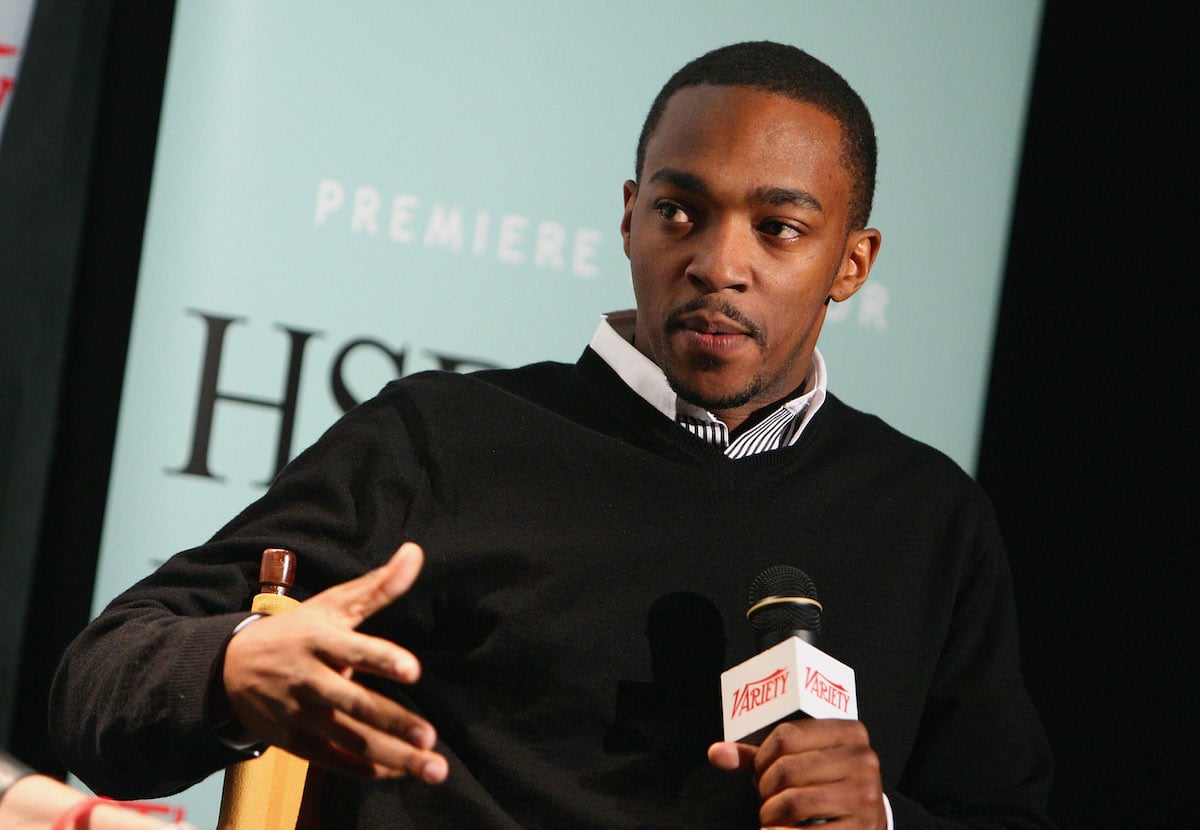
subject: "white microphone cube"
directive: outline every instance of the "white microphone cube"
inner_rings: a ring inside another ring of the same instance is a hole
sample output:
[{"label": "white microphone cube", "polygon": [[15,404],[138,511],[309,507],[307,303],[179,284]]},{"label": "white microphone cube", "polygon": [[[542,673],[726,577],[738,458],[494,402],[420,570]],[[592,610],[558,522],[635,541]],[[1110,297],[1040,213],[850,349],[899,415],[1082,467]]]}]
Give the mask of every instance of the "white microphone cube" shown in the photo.
[{"label": "white microphone cube", "polygon": [[725,741],[756,741],[777,723],[801,713],[814,718],[858,719],[854,670],[798,637],[791,637],[722,673],[721,682]]}]

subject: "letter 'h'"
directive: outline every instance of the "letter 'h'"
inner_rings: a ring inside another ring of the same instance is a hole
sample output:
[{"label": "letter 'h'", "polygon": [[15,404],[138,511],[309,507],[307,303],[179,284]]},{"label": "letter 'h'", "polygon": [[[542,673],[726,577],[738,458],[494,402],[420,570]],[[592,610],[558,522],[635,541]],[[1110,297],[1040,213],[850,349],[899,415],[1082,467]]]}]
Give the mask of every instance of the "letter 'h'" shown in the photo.
[{"label": "letter 'h'", "polygon": [[320,332],[295,330],[279,326],[290,338],[290,351],[283,399],[279,401],[219,391],[217,386],[226,330],[234,322],[244,322],[244,318],[215,316],[189,309],[189,313],[197,314],[205,321],[207,328],[207,342],[203,361],[190,458],[184,466],[170,472],[220,479],[209,470],[208,456],[216,404],[218,400],[279,410],[281,419],[277,442],[275,466],[270,479],[276,477],[290,459],[303,355],[308,339]]}]

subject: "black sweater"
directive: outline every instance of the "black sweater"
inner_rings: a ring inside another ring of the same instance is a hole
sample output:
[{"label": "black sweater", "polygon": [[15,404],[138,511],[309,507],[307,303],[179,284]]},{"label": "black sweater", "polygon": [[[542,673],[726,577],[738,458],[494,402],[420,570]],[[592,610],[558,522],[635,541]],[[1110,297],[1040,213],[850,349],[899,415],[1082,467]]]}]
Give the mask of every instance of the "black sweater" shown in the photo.
[{"label": "black sweater", "polygon": [[757,573],[773,564],[794,564],[813,576],[826,610],[819,646],[856,670],[859,709],[881,763],[898,830],[928,827],[1041,827],[1050,774],[1048,748],[1021,681],[1009,575],[991,509],[976,485],[946,457],[829,396],[796,445],[734,461],[680,428],[632,393],[590,349],[576,365],[547,364],[467,375],[427,373],[400,380],[348,415],[288,467],[268,492],[205,545],[179,554],[114,601],[78,638],[64,657],[52,695],[52,729],[67,765],[95,790],[118,797],[163,795],[178,790],[240,758],[213,737],[204,715],[204,690],[225,638],[249,605],[262,549],[281,546],[299,552],[300,599],[382,563],[409,538],[426,550],[426,566],[411,592],[361,626],[412,649],[423,662],[423,678],[414,688],[377,684],[431,719],[452,767],[441,787],[328,779],[321,805],[329,827],[756,828],[757,800],[747,780],[711,769],[704,750],[721,732],[718,673],[755,653],[745,615],[747,589]]}]

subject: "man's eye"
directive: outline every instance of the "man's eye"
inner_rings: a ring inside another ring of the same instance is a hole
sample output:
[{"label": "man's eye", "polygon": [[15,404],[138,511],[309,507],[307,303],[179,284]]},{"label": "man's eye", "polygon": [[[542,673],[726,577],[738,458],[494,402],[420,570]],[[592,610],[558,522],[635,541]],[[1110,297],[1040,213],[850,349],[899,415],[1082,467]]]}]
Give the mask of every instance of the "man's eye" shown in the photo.
[{"label": "man's eye", "polygon": [[803,236],[803,231],[794,225],[780,220],[767,220],[759,224],[759,228],[763,233],[783,239],[794,239]]},{"label": "man's eye", "polygon": [[672,202],[660,202],[656,207],[657,212],[668,222],[677,223],[685,223],[691,220],[681,206]]}]

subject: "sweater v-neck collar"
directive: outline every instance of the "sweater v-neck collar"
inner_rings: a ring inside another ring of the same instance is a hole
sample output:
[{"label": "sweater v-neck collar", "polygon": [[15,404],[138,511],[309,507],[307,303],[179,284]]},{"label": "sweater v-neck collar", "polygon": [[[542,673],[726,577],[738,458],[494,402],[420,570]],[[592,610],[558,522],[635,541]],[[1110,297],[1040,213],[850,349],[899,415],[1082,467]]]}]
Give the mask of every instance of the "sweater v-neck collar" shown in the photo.
[{"label": "sweater v-neck collar", "polygon": [[[589,346],[628,388],[668,418],[697,435],[708,435],[710,443],[716,444],[715,436],[724,440],[722,451],[729,457],[741,457],[777,449],[784,444],[794,444],[825,401],[827,377],[824,361],[819,351],[814,350],[811,369],[802,386],[786,399],[773,405],[769,404],[754,412],[748,421],[732,431],[713,413],[678,396],[668,382],[662,370],[632,344],[637,312],[630,310],[603,314]],[[754,425],[770,422],[760,429]]]},{"label": "sweater v-neck collar", "polygon": [[808,456],[827,419],[824,412],[825,408],[836,408],[836,398],[829,396],[825,406],[817,413],[796,442],[791,445],[739,458],[727,457],[720,447],[707,442],[682,427],[630,388],[610,365],[589,346],[575,364],[582,379],[593,387],[593,393],[599,405],[621,421],[630,431],[668,456],[703,469],[724,482],[726,486],[747,486],[759,478],[772,478],[789,473]]}]

